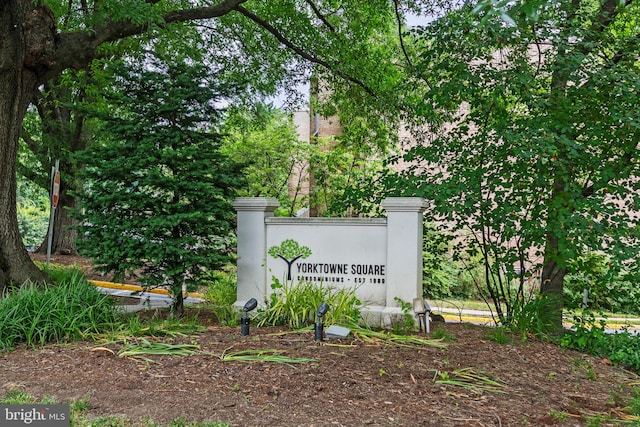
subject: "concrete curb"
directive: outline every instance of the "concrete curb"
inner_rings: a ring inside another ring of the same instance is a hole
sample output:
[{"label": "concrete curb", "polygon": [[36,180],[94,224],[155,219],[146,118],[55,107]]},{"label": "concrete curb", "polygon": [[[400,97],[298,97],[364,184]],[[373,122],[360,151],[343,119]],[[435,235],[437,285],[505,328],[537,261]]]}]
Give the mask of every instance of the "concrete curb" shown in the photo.
[{"label": "concrete curb", "polygon": [[[96,287],[103,288],[113,289],[121,291],[139,292],[143,292],[168,296],[169,292],[165,289],[161,289],[159,288],[146,291],[140,286],[134,285],[116,283],[99,281],[91,280],[90,282],[96,286]],[[187,293],[184,297],[191,298],[203,299],[205,297],[199,293]]]}]

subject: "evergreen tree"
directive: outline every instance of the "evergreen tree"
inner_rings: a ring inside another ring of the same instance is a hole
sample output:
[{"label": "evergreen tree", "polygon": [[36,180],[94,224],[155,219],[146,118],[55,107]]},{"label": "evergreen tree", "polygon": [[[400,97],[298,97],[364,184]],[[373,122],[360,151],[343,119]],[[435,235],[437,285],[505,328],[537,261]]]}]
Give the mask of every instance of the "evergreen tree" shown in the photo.
[{"label": "evergreen tree", "polygon": [[214,269],[229,261],[226,240],[230,233],[234,212],[230,202],[241,182],[239,167],[219,151],[223,135],[216,132],[216,126],[222,119],[218,104],[230,88],[216,86],[203,67],[181,63],[164,64],[155,61],[141,70],[121,65],[115,68],[117,83],[106,91],[106,96],[113,104],[112,115],[103,118],[106,141],[83,153],[80,160],[86,164],[84,177],[87,184],[80,198],[85,224],[80,228],[85,237],[79,246],[82,254],[92,257],[101,270],[119,275],[130,275],[137,271],[141,272],[141,283],[146,289],[167,285],[174,299],[174,311],[181,315],[183,311],[182,285],[193,285],[206,270]]}]

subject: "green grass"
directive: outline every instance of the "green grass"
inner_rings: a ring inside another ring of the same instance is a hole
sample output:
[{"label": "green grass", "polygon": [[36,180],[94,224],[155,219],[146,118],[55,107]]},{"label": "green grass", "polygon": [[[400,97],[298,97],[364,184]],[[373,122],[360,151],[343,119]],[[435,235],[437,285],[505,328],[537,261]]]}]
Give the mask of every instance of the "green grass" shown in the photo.
[{"label": "green grass", "polygon": [[50,342],[58,342],[83,339],[89,335],[110,329],[121,319],[111,299],[97,291],[95,287],[88,282],[80,271],[71,269],[68,274],[59,273],[58,282],[53,286],[45,286],[32,283],[27,283],[0,299],[0,350],[5,351],[12,350],[18,343],[25,343],[31,347],[38,347]]},{"label": "green grass", "polygon": [[273,292],[270,299],[269,306],[264,310],[259,310],[257,317],[258,319],[257,326],[263,326],[286,325],[293,329],[303,328],[315,322],[317,308],[325,301],[330,307],[324,319],[325,324],[349,324],[359,321],[360,315],[361,301],[355,296],[355,289],[343,288],[338,289],[328,286],[323,286],[308,282],[293,283],[287,282],[282,283],[273,277],[274,282],[272,286]]},{"label": "green grass", "polygon": [[440,340],[444,342],[455,342],[455,336],[450,332],[446,330],[446,328],[441,327],[437,327],[433,330],[432,335],[433,339]]},{"label": "green grass", "polygon": [[237,281],[235,269],[231,269],[228,271],[214,271],[209,273],[209,278],[203,283],[207,286],[204,292],[204,299],[210,304],[209,308],[213,311],[220,324],[228,326],[238,326],[239,311],[233,306],[236,300],[237,288]]},{"label": "green grass", "polygon": [[498,327],[491,328],[487,330],[483,333],[483,338],[493,341],[499,344],[509,344],[513,342],[513,337],[510,331],[506,327],[496,326]]},{"label": "green grass", "polygon": [[[215,422],[194,422],[188,421],[182,418],[177,419],[168,424],[158,424],[151,419],[133,420],[128,418],[111,416],[87,419],[86,409],[90,407],[88,399],[82,399],[69,403],[70,415],[70,426],[73,427],[228,427],[229,425],[225,423]],[[48,404],[65,403],[63,402],[56,402],[51,399],[45,398],[39,401],[31,394],[21,391],[11,391],[4,398],[0,400],[0,404]]]}]

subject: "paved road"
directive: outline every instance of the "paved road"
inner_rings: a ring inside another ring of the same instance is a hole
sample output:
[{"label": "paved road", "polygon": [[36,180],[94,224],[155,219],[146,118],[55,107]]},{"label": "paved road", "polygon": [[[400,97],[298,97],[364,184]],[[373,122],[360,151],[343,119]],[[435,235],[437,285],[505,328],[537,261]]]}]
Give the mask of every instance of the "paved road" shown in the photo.
[{"label": "paved road", "polygon": [[[448,307],[444,307],[432,306],[433,312],[443,315],[448,322],[463,322],[493,326],[496,322],[492,319],[490,310],[459,309]],[[604,332],[611,333],[619,332],[625,328],[631,333],[635,335],[640,335],[640,319],[636,318],[611,317],[607,319],[607,327]],[[566,319],[565,326],[570,329],[572,325],[570,319]]]}]

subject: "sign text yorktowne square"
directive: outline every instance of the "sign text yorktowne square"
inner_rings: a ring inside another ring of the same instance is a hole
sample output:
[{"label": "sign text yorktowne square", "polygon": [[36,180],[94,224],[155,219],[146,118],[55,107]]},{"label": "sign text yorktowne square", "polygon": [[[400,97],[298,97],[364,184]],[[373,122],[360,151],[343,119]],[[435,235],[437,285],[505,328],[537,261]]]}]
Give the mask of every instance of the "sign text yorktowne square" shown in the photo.
[{"label": "sign text yorktowne square", "polygon": [[298,274],[345,274],[358,275],[370,275],[385,276],[385,265],[375,264],[359,264],[337,263],[307,263],[304,262],[296,264]]}]

